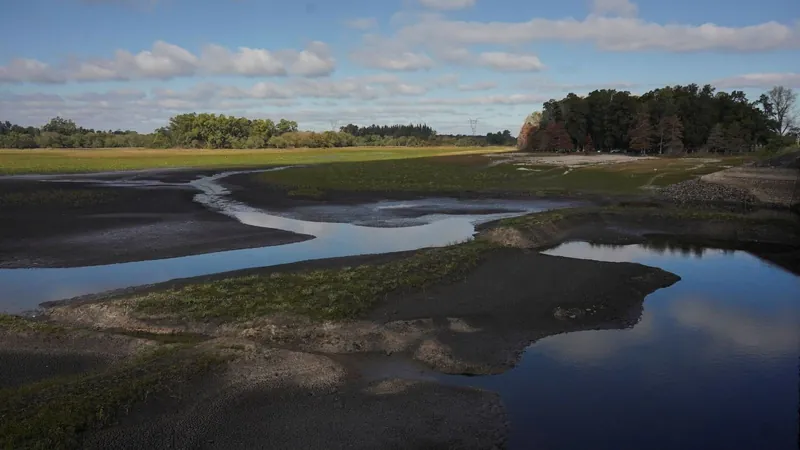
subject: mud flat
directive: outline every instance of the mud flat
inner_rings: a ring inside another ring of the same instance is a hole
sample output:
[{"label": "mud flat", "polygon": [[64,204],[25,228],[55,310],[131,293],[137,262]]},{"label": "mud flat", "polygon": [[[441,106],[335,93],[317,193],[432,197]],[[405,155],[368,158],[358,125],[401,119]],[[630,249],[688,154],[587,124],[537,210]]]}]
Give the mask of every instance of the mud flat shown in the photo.
[{"label": "mud flat", "polygon": [[[229,250],[279,245],[311,239],[311,236],[273,229],[246,226],[231,218],[208,210],[192,200],[198,191],[185,183],[207,172],[171,171],[167,172],[107,175],[94,177],[107,183],[116,179],[128,183],[128,187],[102,185],[86,180],[87,176],[75,176],[67,182],[58,180],[44,181],[28,178],[0,178],[0,268],[45,267],[73,267],[168,258]],[[131,186],[131,178],[146,177],[149,184],[141,187]]]}]

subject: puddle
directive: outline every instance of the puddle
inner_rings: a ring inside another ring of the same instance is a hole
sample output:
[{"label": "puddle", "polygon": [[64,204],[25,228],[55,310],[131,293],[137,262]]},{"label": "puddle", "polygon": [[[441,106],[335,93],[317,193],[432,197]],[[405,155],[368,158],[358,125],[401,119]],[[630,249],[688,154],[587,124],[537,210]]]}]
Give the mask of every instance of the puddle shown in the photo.
[{"label": "puddle", "polygon": [[509,413],[512,427],[509,448],[584,449],[798,449],[798,410],[800,402],[800,279],[745,252],[695,248],[671,249],[663,245],[653,248],[637,245],[611,247],[569,242],[545,253],[605,261],[632,261],[665,269],[681,276],[682,280],[647,297],[641,319],[632,329],[576,332],[548,337],[528,347],[517,367],[501,375],[473,377],[437,375],[442,382],[483,388],[500,393]]},{"label": "puddle", "polygon": [[[316,259],[412,250],[446,245],[471,239],[478,223],[571,205],[575,203],[533,200],[529,201],[430,199],[398,202],[388,201],[345,206],[304,208],[273,214],[232,200],[218,180],[236,172],[229,172],[199,179],[188,183],[200,191],[194,199],[210,209],[230,216],[248,225],[278,229],[315,236],[312,240],[284,245],[204,254],[175,258],[97,266],[63,268],[0,269],[0,311],[16,313],[35,309],[40,303],[127,287],[248,268],[270,266]],[[103,180],[93,177],[92,182],[117,186],[124,185],[128,180]],[[147,182],[141,179],[133,179],[132,186],[145,187]]]}]

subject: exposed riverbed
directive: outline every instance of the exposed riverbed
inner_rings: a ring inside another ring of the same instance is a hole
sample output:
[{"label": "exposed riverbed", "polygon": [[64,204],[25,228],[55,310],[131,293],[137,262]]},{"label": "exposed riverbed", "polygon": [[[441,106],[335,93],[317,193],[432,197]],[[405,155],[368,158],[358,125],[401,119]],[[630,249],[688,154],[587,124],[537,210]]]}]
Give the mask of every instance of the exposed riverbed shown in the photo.
[{"label": "exposed riverbed", "polygon": [[[401,201],[385,201],[318,207],[305,207],[283,210],[278,214],[251,207],[230,198],[228,190],[218,181],[237,172],[227,172],[196,179],[187,184],[200,192],[193,197],[196,202],[221,215],[229,216],[244,225],[314,238],[289,244],[198,254],[190,256],[81,267],[0,269],[0,312],[18,313],[36,308],[39,303],[134,286],[255,267],[263,267],[316,259],[403,251],[446,245],[471,239],[478,224],[507,217],[567,206],[572,203],[542,200],[459,200],[448,198],[431,198]],[[118,188],[143,189],[168,185],[181,188],[186,183],[136,178],[128,179],[109,179],[81,177],[80,182]],[[113,231],[98,235],[70,237],[71,242],[83,240],[89,246],[95,239],[120,240]]]},{"label": "exposed riverbed", "polygon": [[[195,323],[210,339],[232,339],[258,356],[234,362],[247,381],[232,401],[211,397],[203,408],[186,408],[187,421],[141,416],[144,423],[94,436],[101,442],[125,442],[134,435],[150,448],[165,447],[164,431],[187,433],[187,442],[241,443],[242,449],[262,445],[267,438],[290,448],[326,448],[351,441],[365,448],[406,447],[431,439],[430,443],[472,442],[472,449],[506,444],[512,449],[653,448],[791,449],[797,446],[800,393],[800,278],[747,252],[688,247],[657,241],[653,235],[685,228],[688,219],[614,220],[610,217],[560,226],[543,222],[538,231],[517,240],[531,247],[495,249],[464,280],[386,297],[367,317],[339,323],[267,322],[250,324],[247,330]],[[171,189],[192,194],[188,202],[228,226],[281,233],[281,240],[253,248],[247,238],[227,252],[199,248],[180,258],[164,256],[154,246],[152,259],[81,267],[0,269],[0,310],[15,312],[33,309],[41,302],[188,277],[328,258],[386,253],[441,246],[473,238],[477,225],[501,218],[568,206],[570,202],[435,198],[349,202],[341,204],[308,203],[273,210],[236,201],[223,183],[227,173],[150,179],[147,173],[129,177],[83,178],[78,182],[124,190]],[[52,319],[114,329],[126,312],[107,304],[78,304],[52,309]],[[732,235],[757,246],[768,233],[742,234],[735,223],[700,218],[684,233],[719,237]],[[120,231],[69,235],[75,251],[104,235],[109,243],[120,241]],[[607,247],[572,241],[539,254],[542,243],[590,239],[606,242],[644,242],[648,244]],[[339,261],[313,261],[333,267],[359,263],[361,257]],[[127,321],[154,331],[171,324]],[[342,420],[331,428],[303,426],[308,423],[327,424],[334,415]],[[397,430],[396,436],[373,432],[376,428]],[[288,390],[285,383],[307,380]],[[135,244],[137,233],[123,233]]]}]

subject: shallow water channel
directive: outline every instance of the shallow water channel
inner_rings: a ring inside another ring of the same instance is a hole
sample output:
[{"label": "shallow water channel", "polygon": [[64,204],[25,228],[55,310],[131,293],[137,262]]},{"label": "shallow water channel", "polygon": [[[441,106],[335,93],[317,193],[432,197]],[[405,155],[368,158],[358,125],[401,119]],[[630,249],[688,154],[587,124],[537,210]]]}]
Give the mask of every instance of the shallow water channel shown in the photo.
[{"label": "shallow water channel", "polygon": [[[194,200],[213,210],[230,216],[247,225],[278,229],[314,236],[311,240],[283,245],[203,254],[174,258],[85,267],[59,268],[0,269],[0,312],[17,313],[33,310],[41,303],[128,287],[249,268],[270,266],[316,259],[412,250],[428,247],[443,246],[472,238],[477,224],[508,217],[566,206],[573,203],[539,200],[458,200],[446,198],[433,198],[404,201],[383,201],[353,205],[306,207],[274,213],[251,207],[231,199],[219,180],[236,172],[227,172],[189,182],[199,191]],[[82,177],[78,181],[89,181],[110,186],[140,188],[166,185],[161,182],[138,179],[128,180],[107,180]]]},{"label": "shallow water channel", "polygon": [[576,332],[548,337],[530,345],[516,368],[499,375],[471,377],[434,375],[443,382],[484,388],[501,393],[511,420],[510,449],[777,449],[798,449],[800,401],[800,278],[744,252],[701,249],[672,250],[635,245],[612,247],[569,242],[545,253],[605,261],[631,261],[662,268],[683,277],[677,284],[647,296],[641,320],[631,329]]}]

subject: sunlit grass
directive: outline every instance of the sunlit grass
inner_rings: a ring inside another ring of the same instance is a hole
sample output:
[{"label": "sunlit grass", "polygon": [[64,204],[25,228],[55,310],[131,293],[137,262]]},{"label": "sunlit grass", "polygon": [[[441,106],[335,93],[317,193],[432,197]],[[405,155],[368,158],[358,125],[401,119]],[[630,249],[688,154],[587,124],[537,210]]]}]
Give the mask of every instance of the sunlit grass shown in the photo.
[{"label": "sunlit grass", "polygon": [[320,197],[319,191],[333,190],[381,192],[403,191],[408,192],[463,192],[536,194],[553,192],[568,193],[588,192],[613,194],[642,192],[642,188],[650,186],[662,186],[687,180],[745,162],[745,158],[727,158],[714,162],[670,158],[646,159],[624,163],[571,168],[539,164],[534,166],[521,166],[506,163],[490,166],[491,159],[482,155],[461,155],[386,161],[352,162],[311,166],[254,175],[254,180],[295,191],[299,190],[313,192]]},{"label": "sunlit grass", "polygon": [[426,157],[430,156],[501,152],[513,150],[508,147],[356,147],[350,148],[315,149],[200,150],[192,149],[50,149],[24,150],[0,149],[0,174],[50,173],[71,173],[183,167],[239,167],[296,164],[306,164],[381,160]]}]

